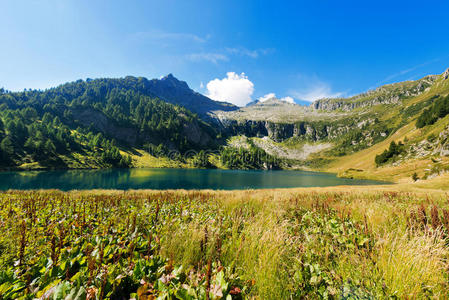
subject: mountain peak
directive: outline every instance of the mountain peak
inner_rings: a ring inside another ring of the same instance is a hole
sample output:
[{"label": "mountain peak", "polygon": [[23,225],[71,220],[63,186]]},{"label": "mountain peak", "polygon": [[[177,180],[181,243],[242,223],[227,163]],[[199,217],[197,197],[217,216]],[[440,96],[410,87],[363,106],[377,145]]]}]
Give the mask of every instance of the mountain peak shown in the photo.
[{"label": "mountain peak", "polygon": [[178,82],[181,80],[179,80],[171,73],[169,73],[169,74],[165,76],[160,79],[162,81],[174,81]]},{"label": "mountain peak", "polygon": [[276,96],[273,92],[262,97],[247,104],[246,106],[250,106],[257,105],[261,106],[286,105],[286,104],[295,105],[294,99],[290,97],[278,98]]},{"label": "mountain peak", "polygon": [[160,81],[169,85],[172,87],[173,87],[185,89],[191,90],[190,89],[188,85],[185,81],[181,81],[176,78],[172,73],[169,73],[169,74],[162,78]]},{"label": "mountain peak", "polygon": [[207,97],[192,90],[185,81],[178,80],[171,72],[169,74],[161,78],[151,80],[148,89],[148,93],[153,96],[170,103],[182,106],[200,115],[200,117],[207,120],[211,120],[210,114],[214,111],[223,111],[236,110],[239,108],[229,103],[219,102],[215,101]]}]

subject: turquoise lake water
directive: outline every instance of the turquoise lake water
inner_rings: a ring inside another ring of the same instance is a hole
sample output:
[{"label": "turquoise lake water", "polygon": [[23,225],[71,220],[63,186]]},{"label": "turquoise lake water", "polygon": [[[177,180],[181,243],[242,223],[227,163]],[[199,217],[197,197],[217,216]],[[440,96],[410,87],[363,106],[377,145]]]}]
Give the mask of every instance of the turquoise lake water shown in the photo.
[{"label": "turquoise lake water", "polygon": [[146,168],[142,169],[118,169],[96,170],[72,170],[38,171],[0,172],[0,190],[17,189],[58,189],[62,190],[109,189],[119,189],[123,190],[134,189],[221,189],[225,190],[236,189],[285,188],[300,187],[321,187],[343,185],[368,185],[385,184],[385,182],[339,178],[334,174],[316,172],[283,170],[279,171],[216,170],[190,169],[161,169]]}]

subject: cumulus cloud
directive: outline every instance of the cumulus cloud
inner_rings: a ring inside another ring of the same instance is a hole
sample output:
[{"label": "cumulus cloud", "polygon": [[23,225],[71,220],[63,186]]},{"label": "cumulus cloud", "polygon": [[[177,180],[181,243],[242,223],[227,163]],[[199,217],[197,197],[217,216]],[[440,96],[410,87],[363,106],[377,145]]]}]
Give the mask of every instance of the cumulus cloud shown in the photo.
[{"label": "cumulus cloud", "polygon": [[281,98],[279,100],[294,104],[295,102],[293,98],[289,96]]},{"label": "cumulus cloud", "polygon": [[238,74],[234,72],[228,72],[226,77],[222,79],[215,79],[210,81],[206,86],[207,90],[207,96],[214,100],[223,101],[229,102],[241,107],[244,106],[251,101],[251,97],[254,91],[254,85],[248,78],[244,73]]},{"label": "cumulus cloud", "polygon": [[275,93],[270,93],[263,96],[258,99],[260,102],[264,102],[266,101],[274,98],[278,100],[294,104],[295,102],[293,98],[289,96],[281,98],[276,98],[276,97]]},{"label": "cumulus cloud", "polygon": [[276,97],[275,93],[271,93],[267,94],[263,96],[258,99],[260,102],[264,102],[271,99],[276,98]]}]

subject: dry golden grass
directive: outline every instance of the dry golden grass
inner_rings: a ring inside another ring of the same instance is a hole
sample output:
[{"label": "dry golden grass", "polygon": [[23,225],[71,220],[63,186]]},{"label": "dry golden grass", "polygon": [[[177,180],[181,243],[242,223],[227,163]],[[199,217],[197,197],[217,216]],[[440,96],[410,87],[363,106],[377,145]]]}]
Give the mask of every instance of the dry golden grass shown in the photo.
[{"label": "dry golden grass", "polygon": [[375,160],[375,156],[381,153],[386,149],[387,149],[392,141],[399,141],[414,134],[417,134],[414,124],[410,123],[399,130],[390,137],[379,143],[378,143],[371,147],[353,154],[338,159],[329,166],[326,170],[330,172],[340,173],[352,168],[353,169],[358,169],[370,172],[370,174],[375,173],[376,169]]},{"label": "dry golden grass", "polygon": [[[367,186],[229,191],[105,191],[101,190],[60,193],[46,191],[38,192],[43,197],[65,197],[79,201],[96,196],[111,196],[138,201],[142,199],[161,199],[161,211],[168,216],[157,235],[161,255],[182,266],[201,269],[198,265],[206,256],[219,257],[221,264],[239,276],[243,282],[252,287],[247,295],[257,299],[285,299],[291,297],[324,297],[324,293],[330,297],[340,295],[347,290],[354,296],[417,298],[427,297],[440,298],[449,297],[447,280],[448,272],[447,258],[449,254],[448,238],[449,222],[449,195],[443,191],[416,184],[400,184],[381,186]],[[174,199],[182,200],[181,208]],[[421,213],[426,213],[424,222]],[[181,211],[186,211],[185,219]]]},{"label": "dry golden grass", "polygon": [[432,295],[436,298],[441,298],[448,295],[443,292],[446,285],[447,277],[446,271],[448,267],[446,260],[449,253],[442,234],[439,230],[424,232],[408,230],[404,232],[391,232],[384,235],[378,242],[377,266],[391,295],[397,295],[403,298],[415,299],[421,297],[423,289],[435,290],[442,292]]}]

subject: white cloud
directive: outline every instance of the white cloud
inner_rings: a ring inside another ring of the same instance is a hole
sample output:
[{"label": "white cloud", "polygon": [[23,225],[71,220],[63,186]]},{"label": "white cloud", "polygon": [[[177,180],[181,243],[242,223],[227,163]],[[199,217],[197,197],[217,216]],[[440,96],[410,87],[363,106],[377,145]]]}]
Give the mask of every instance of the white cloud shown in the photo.
[{"label": "white cloud", "polygon": [[211,62],[215,64],[219,62],[220,61],[228,61],[229,59],[227,56],[219,53],[194,53],[186,56],[189,60],[197,62],[200,61],[206,61]]},{"label": "white cloud", "polygon": [[345,94],[341,92],[336,92],[332,91],[330,85],[324,82],[314,79],[312,80],[307,80],[306,87],[302,89],[290,90],[290,93],[297,99],[309,101],[314,101],[319,99],[328,98],[336,98],[341,97]]},{"label": "white cloud", "polygon": [[[266,101],[274,98],[277,99],[275,93],[270,93],[263,96],[258,99],[259,101],[264,102]],[[281,98],[278,99],[278,100],[294,104],[295,103],[293,98],[289,96]]]},{"label": "white cloud", "polygon": [[251,101],[251,97],[254,91],[254,85],[248,78],[244,73],[238,74],[234,72],[228,72],[226,77],[222,79],[215,79],[210,81],[206,86],[208,91],[207,96],[214,100],[223,101],[229,102],[241,107],[244,106]]},{"label": "white cloud", "polygon": [[215,52],[207,52],[193,53],[185,55],[188,60],[196,62],[203,61],[207,61],[216,64],[221,61],[229,61],[232,57],[239,56],[244,56],[256,59],[257,58],[262,55],[266,55],[274,51],[274,49],[261,49],[251,50],[244,48],[226,48],[223,50],[219,50]]},{"label": "white cloud", "polygon": [[282,98],[279,99],[279,100],[294,104],[295,102],[293,98],[289,96],[286,97]]},{"label": "white cloud", "polygon": [[259,49],[251,50],[243,47],[240,47],[236,48],[226,48],[226,51],[230,54],[236,55],[245,56],[253,58],[257,58],[261,55],[266,55],[270,53],[274,52],[274,49]]},{"label": "white cloud", "polygon": [[267,94],[263,96],[258,99],[260,102],[264,102],[273,98],[277,98],[276,97],[275,93],[271,93]]}]

